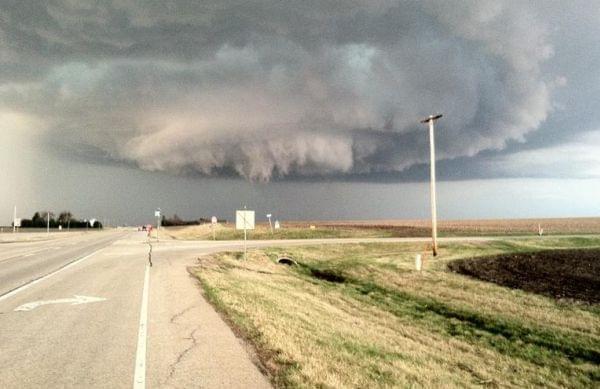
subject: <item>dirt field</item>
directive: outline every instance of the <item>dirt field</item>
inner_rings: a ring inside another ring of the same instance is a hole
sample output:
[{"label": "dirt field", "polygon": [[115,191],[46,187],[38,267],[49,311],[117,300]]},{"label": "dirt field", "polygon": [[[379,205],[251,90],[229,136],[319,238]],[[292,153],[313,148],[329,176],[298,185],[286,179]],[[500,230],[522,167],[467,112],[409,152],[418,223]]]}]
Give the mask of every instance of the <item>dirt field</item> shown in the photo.
[{"label": "dirt field", "polygon": [[[430,220],[364,220],[362,221],[283,221],[281,229],[271,231],[267,222],[257,222],[256,229],[248,231],[248,239],[254,240],[269,239],[349,238],[422,237],[431,236]],[[495,220],[468,220],[454,221],[442,220],[438,222],[438,236],[497,236],[538,235],[538,226],[542,227],[544,235],[600,234],[600,218],[565,218],[561,219],[517,219]],[[209,224],[195,226],[179,227],[169,227],[165,229],[165,236],[173,239],[194,240],[213,239],[213,227]],[[235,229],[235,225],[231,223],[222,223],[215,227],[214,236],[215,240],[234,240],[243,239],[243,232]]]},{"label": "dirt field", "polygon": [[[538,234],[538,226],[542,227],[544,235],[561,234],[600,234],[600,218],[595,217],[587,218],[550,218],[528,219],[493,219],[471,220],[438,220],[438,228],[440,235],[452,236],[473,235],[534,235]],[[367,220],[363,221],[330,221],[291,223],[295,225],[312,224],[319,226],[387,229],[404,233],[408,236],[428,235],[430,231],[430,220]]]},{"label": "dirt field", "polygon": [[600,303],[600,249],[578,249],[576,250],[555,250],[532,253],[510,254],[474,259],[464,259],[449,263],[449,267],[452,271],[512,288],[516,288],[557,298],[568,298],[580,300],[592,303]]}]

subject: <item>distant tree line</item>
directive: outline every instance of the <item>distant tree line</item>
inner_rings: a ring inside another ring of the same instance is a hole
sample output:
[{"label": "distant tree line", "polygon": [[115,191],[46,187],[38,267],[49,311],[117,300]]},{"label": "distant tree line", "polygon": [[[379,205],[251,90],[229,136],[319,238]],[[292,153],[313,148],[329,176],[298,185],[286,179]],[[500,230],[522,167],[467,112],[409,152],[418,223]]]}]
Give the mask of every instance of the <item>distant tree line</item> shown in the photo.
[{"label": "distant tree line", "polygon": [[[198,225],[212,222],[210,218],[204,218],[202,217],[196,220],[184,220],[180,218],[176,213],[170,218],[168,218],[164,215],[162,216],[161,223],[162,226],[179,226]],[[227,222],[224,220],[219,220],[219,222]]]},{"label": "distant tree line", "polygon": [[[63,211],[56,218],[54,212],[49,212],[50,221],[49,222],[50,228],[57,228],[61,226],[64,228],[87,228],[85,227],[99,229],[103,228],[102,223],[96,219],[94,225],[91,225],[89,221],[81,220],[74,217],[70,211]],[[31,219],[21,219],[21,228],[47,228],[47,222],[48,212],[41,212],[35,212]]]}]

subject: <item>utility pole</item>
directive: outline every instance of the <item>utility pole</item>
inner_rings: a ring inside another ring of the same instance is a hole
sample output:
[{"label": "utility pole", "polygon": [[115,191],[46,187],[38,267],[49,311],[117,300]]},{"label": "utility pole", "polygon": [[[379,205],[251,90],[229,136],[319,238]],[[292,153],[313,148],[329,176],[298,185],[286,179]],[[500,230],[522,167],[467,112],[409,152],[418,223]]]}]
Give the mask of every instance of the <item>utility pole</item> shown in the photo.
[{"label": "utility pole", "polygon": [[437,115],[430,115],[428,118],[421,120],[421,123],[429,123],[430,152],[430,192],[431,206],[432,228],[432,247],[433,255],[437,257],[437,221],[436,198],[436,184],[435,161],[435,152],[434,129],[434,122],[442,117],[442,113]]},{"label": "utility pole", "polygon": [[[246,213],[244,213],[244,260],[248,259],[247,258],[247,226]],[[244,210],[248,209],[247,208],[244,204]]]},{"label": "utility pole", "polygon": [[47,232],[49,235],[49,220],[50,222],[49,215],[49,211],[47,211]]},{"label": "utility pole", "polygon": [[16,224],[17,212],[17,208],[15,204],[14,208],[13,225],[13,233],[17,232],[16,231]]}]

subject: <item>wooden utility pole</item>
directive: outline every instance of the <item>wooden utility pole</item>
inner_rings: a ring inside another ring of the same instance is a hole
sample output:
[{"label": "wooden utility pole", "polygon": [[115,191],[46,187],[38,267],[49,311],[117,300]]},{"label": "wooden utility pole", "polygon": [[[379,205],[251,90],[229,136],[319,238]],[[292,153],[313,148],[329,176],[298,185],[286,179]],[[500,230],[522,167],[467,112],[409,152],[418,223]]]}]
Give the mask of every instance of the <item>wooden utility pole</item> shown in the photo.
[{"label": "wooden utility pole", "polygon": [[427,118],[421,121],[421,123],[429,123],[430,152],[430,192],[431,206],[432,228],[432,251],[434,256],[437,256],[437,221],[436,198],[436,184],[435,161],[435,151],[434,128],[434,122],[443,116],[439,114],[437,115],[431,115]]}]

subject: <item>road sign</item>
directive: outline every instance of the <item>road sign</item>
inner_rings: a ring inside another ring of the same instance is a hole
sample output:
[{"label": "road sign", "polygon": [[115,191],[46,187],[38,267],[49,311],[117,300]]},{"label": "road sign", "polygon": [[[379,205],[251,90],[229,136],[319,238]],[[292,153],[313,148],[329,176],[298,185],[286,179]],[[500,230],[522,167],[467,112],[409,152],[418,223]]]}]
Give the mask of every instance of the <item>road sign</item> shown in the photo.
[{"label": "road sign", "polygon": [[14,221],[14,227],[21,227],[21,218],[15,218]]},{"label": "road sign", "polygon": [[277,219],[274,224],[274,228],[276,229],[280,229],[281,228],[280,223]]},{"label": "road sign", "polygon": [[211,219],[211,227],[213,236],[213,240],[216,240],[216,228],[218,221],[217,217],[216,216],[212,216]]},{"label": "road sign", "polygon": [[161,211],[160,210],[156,210],[154,216],[158,218],[160,218],[161,214]]},{"label": "road sign", "polygon": [[90,226],[90,227],[94,227],[95,223],[96,223],[97,219],[93,219],[93,218],[89,220]]},{"label": "road sign", "polygon": [[247,229],[255,229],[255,211],[245,210],[236,210],[236,229],[244,231],[244,261],[247,257],[247,243],[246,245],[247,238]]},{"label": "road sign", "polygon": [[245,210],[236,210],[236,229],[240,230],[255,229],[255,211]]}]

